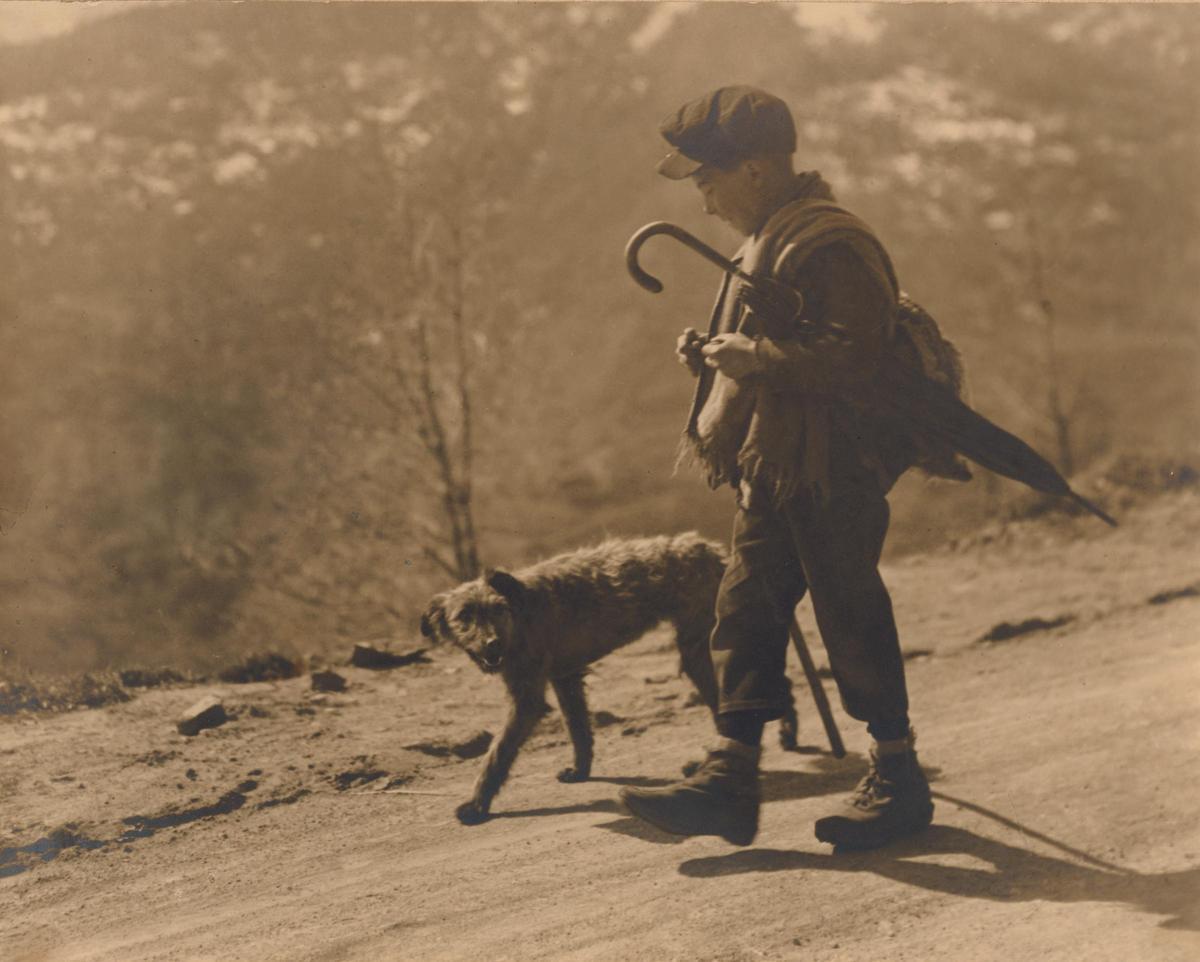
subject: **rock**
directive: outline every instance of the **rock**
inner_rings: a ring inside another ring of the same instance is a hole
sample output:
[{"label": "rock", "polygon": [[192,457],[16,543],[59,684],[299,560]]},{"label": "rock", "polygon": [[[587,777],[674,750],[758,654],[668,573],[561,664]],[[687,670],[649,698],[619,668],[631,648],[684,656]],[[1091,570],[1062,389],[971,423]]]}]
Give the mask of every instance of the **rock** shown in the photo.
[{"label": "rock", "polygon": [[279,794],[257,804],[256,808],[261,809],[265,809],[281,805],[288,805],[293,804],[311,793],[311,790],[306,788],[299,788],[288,794]]},{"label": "rock", "polygon": [[493,739],[492,732],[481,730],[469,738],[451,745],[450,750],[452,754],[461,759],[468,759],[477,757],[484,754],[488,749]]},{"label": "rock", "polygon": [[229,719],[221,700],[213,696],[207,696],[194,704],[181,715],[176,724],[177,730],[185,736],[194,736],[204,729],[219,727]]},{"label": "rock", "polygon": [[230,683],[245,684],[249,683],[282,680],[295,677],[302,673],[302,667],[298,661],[276,652],[264,652],[251,655],[240,662],[226,667],[218,673],[218,678],[222,681]]},{"label": "rock", "polygon": [[484,754],[490,746],[493,736],[489,731],[482,730],[467,738],[454,741],[438,739],[404,745],[404,749],[418,751],[430,756],[443,758],[453,756],[459,759],[470,759]]},{"label": "rock", "polygon": [[1190,585],[1182,588],[1160,592],[1150,597],[1147,601],[1148,604],[1155,605],[1165,604],[1176,600],[1200,596],[1200,585]]},{"label": "rock", "polygon": [[600,710],[593,713],[592,718],[593,726],[597,728],[607,727],[624,721],[625,719],[607,710]]},{"label": "rock", "polygon": [[671,681],[676,676],[669,674],[657,674],[657,675],[644,676],[644,682],[649,685],[658,685],[665,684]]},{"label": "rock", "polygon": [[1002,622],[996,625],[979,639],[979,643],[990,643],[1007,641],[1027,634],[1050,630],[1066,625],[1075,619],[1074,614],[1064,614],[1048,620],[1038,617],[1033,617],[1017,623]]},{"label": "rock", "polygon": [[70,702],[92,708],[102,707],[106,705],[128,701],[132,698],[116,680],[103,673],[98,675],[85,674],[75,683],[71,685],[71,691],[68,697]]},{"label": "rock", "polygon": [[450,747],[443,742],[433,740],[407,744],[401,747],[407,750],[417,751],[435,757],[448,757],[450,754]]},{"label": "rock", "polygon": [[364,785],[385,777],[387,773],[382,770],[364,766],[339,773],[331,778],[338,791],[345,791],[356,786]]},{"label": "rock", "polygon": [[385,650],[364,642],[355,644],[350,660],[350,664],[356,667],[377,670],[382,670],[405,666],[410,664],[427,662],[431,660],[424,654],[428,650],[423,648],[400,654]]},{"label": "rock", "polygon": [[158,750],[153,750],[133,759],[134,762],[156,767],[164,765],[169,761],[179,757],[180,753],[176,751],[163,752]]},{"label": "rock", "polygon": [[331,670],[314,671],[311,675],[311,686],[313,690],[323,692],[341,692],[347,688],[346,678]]}]

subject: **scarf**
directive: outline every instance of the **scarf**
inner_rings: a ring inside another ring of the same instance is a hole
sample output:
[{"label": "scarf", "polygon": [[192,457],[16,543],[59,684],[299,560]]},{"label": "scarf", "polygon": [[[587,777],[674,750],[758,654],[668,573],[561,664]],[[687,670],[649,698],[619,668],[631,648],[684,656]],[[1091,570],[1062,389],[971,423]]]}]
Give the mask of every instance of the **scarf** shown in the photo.
[{"label": "scarf", "polygon": [[[805,486],[820,496],[828,496],[831,425],[834,417],[832,398],[774,390],[755,378],[738,381],[707,367],[700,375],[681,451],[681,459],[698,461],[712,489],[727,483],[737,488],[746,482],[778,503],[794,496]],[[791,197],[733,257],[748,274],[761,273],[783,280],[793,276],[812,252],[830,243],[845,243],[852,247],[894,303],[899,290],[888,255],[865,223],[836,204],[829,187],[816,171],[799,174]],[[741,282],[726,274],[715,305],[709,329],[710,336],[734,331],[777,339],[802,337],[792,321],[761,317],[744,311],[736,294]]]}]

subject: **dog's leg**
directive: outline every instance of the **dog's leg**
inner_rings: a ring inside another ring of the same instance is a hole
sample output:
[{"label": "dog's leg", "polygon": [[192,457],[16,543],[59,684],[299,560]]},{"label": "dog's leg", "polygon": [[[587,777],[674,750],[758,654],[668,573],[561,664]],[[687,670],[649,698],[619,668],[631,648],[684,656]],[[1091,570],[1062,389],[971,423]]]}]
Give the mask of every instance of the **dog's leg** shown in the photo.
[{"label": "dog's leg", "polygon": [[[711,713],[715,723],[718,705],[718,690],[709,647],[709,643],[714,621],[706,619],[696,623],[676,623],[676,643],[680,653],[681,670],[694,685],[701,699]],[[698,759],[691,759],[682,766],[682,774],[688,778],[699,769],[702,762]]]},{"label": "dog's leg", "polygon": [[491,803],[505,781],[520,747],[529,736],[538,722],[549,709],[544,699],[544,680],[540,686],[532,686],[514,697],[505,726],[499,738],[493,742],[475,786],[472,798],[458,807],[455,812],[460,822],[467,825],[479,824],[487,819]]},{"label": "dog's leg", "polygon": [[707,619],[695,624],[676,623],[676,644],[680,654],[681,670],[693,684],[703,702],[709,709],[715,720],[718,701],[718,690],[709,647],[709,641],[713,626],[713,621]]},{"label": "dog's leg", "polygon": [[788,702],[784,715],[780,718],[779,738],[780,746],[786,751],[796,751],[798,747],[798,721],[792,683],[789,677],[787,681],[788,695]]},{"label": "dog's leg", "polygon": [[574,751],[574,765],[558,772],[558,780],[564,782],[579,782],[589,779],[593,755],[593,738],[586,698],[583,673],[551,680],[571,738]]}]

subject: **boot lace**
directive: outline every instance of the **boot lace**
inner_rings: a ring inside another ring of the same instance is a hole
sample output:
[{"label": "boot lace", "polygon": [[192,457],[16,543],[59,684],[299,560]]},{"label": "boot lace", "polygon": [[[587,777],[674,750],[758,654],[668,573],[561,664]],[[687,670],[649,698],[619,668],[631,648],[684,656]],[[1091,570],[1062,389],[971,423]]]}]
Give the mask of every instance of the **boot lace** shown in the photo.
[{"label": "boot lace", "polygon": [[877,760],[872,756],[868,772],[859,782],[855,788],[851,802],[858,809],[868,809],[874,807],[877,800],[883,794],[882,790],[885,780],[879,771]]}]

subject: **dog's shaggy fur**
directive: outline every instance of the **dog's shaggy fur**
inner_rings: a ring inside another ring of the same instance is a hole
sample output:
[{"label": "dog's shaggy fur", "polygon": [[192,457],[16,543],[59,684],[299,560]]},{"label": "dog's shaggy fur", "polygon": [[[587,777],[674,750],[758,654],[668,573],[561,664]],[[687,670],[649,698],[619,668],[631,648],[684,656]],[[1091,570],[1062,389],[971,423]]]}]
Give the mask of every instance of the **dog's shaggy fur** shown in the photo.
[{"label": "dog's shaggy fur", "polygon": [[[589,778],[593,753],[593,738],[584,689],[586,667],[616,649],[629,644],[663,621],[674,625],[682,672],[692,681],[704,703],[716,714],[717,688],[707,643],[714,624],[715,598],[725,568],[726,552],[722,546],[692,533],[671,537],[611,541],[550,559],[512,573],[496,570],[433,598],[420,622],[425,637],[458,645],[484,672],[501,674],[512,702],[502,734],[493,743],[470,800],[457,807],[458,820],[471,825],[485,820],[521,746],[548,709],[544,695],[548,683],[553,687],[574,747],[574,765],[559,772],[561,782],[581,781]],[[783,742],[795,744],[795,710],[784,720]]]}]

